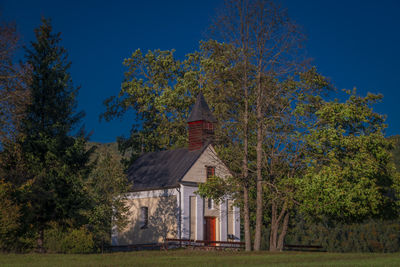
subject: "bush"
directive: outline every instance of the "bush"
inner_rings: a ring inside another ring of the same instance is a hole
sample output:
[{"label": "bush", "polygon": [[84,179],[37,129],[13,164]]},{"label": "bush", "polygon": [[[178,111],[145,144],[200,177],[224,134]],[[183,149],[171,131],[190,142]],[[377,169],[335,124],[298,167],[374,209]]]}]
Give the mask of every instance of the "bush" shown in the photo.
[{"label": "bush", "polygon": [[18,238],[18,231],[20,227],[20,207],[14,203],[12,195],[14,192],[13,186],[9,183],[7,183],[0,179],[0,251],[11,251],[15,250]]},{"label": "bush", "polygon": [[61,253],[63,252],[62,248],[63,240],[65,239],[66,235],[66,234],[61,227],[54,223],[51,223],[51,228],[46,230],[44,234],[44,246],[46,251],[52,253]]},{"label": "bush", "polygon": [[370,220],[364,223],[346,224],[338,224],[331,226],[313,223],[309,223],[297,216],[293,222],[293,227],[291,227],[285,240],[286,244],[321,245],[329,252],[398,252],[400,249],[400,225],[398,220]]},{"label": "bush", "polygon": [[52,227],[45,232],[45,247],[47,252],[54,253],[65,253],[69,254],[78,253],[90,253],[94,251],[94,246],[93,235],[89,232],[83,227],[76,229],[68,228],[64,230],[60,227],[54,224],[53,223]]},{"label": "bush", "polygon": [[67,234],[63,240],[62,245],[62,251],[65,253],[88,253],[93,252],[94,248],[94,246],[93,235],[86,230],[83,227],[79,229],[74,229],[68,234]]}]

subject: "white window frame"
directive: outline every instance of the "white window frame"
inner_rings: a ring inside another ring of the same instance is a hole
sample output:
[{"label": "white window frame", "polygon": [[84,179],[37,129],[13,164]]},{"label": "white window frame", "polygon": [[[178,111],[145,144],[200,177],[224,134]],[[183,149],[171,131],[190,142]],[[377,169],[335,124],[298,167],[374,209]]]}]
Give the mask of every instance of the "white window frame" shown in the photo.
[{"label": "white window frame", "polygon": [[214,201],[213,199],[209,198],[207,200],[207,206],[209,210],[213,210],[215,208]]}]

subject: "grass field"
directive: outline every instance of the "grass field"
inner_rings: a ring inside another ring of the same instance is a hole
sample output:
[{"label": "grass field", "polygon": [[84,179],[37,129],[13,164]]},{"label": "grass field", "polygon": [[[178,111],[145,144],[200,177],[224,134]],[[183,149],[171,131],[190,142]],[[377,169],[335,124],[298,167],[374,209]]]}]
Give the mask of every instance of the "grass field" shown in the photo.
[{"label": "grass field", "polygon": [[123,253],[81,255],[46,254],[42,255],[36,254],[0,254],[0,266],[54,266],[58,267],[65,266],[158,266],[164,267],[169,266],[236,266],[400,266],[400,254],[355,254],[323,253],[300,253],[295,252],[273,253],[263,252],[257,253],[253,252],[249,253],[243,252],[219,252],[191,251],[187,250],[185,251],[170,251],[166,252],[154,251],[133,252]]}]

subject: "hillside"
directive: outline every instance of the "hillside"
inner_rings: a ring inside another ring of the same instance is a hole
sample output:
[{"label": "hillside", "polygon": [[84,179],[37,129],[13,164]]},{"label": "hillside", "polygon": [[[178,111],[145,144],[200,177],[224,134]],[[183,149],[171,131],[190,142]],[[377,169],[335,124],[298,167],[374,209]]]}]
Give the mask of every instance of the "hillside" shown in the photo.
[{"label": "hillside", "polygon": [[[92,142],[88,142],[88,148],[93,147],[91,146],[96,146],[97,148],[94,154],[94,157],[101,155],[105,155],[108,151],[111,155],[119,160],[123,158],[128,158],[125,156],[123,157],[119,152],[118,148],[118,144],[115,142],[108,143]],[[396,167],[400,172],[400,135],[396,135],[388,137],[390,140],[394,140],[394,148],[392,152],[394,157],[394,162]]]},{"label": "hillside", "polygon": [[97,147],[94,153],[93,158],[96,158],[97,156],[104,155],[108,152],[109,153],[114,157],[119,160],[120,160],[123,158],[121,154],[119,153],[118,149],[118,145],[116,142],[108,143],[92,142],[88,142],[87,147],[89,148],[93,146]]}]

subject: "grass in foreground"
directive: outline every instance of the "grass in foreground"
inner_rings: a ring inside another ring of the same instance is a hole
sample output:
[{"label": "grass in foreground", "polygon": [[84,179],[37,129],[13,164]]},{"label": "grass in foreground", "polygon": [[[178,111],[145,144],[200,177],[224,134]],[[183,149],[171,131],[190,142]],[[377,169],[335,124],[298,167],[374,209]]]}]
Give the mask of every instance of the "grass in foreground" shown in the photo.
[{"label": "grass in foreground", "polygon": [[400,266],[400,254],[378,254],[372,253],[368,254],[332,253],[305,253],[289,252],[279,253],[257,252],[224,252],[210,251],[212,252],[200,251],[181,250],[177,251],[150,251],[104,254],[76,255],[52,254],[0,254],[0,266],[55,266],[59,267],[64,266],[160,266],[164,267],[169,266],[247,266]]}]

